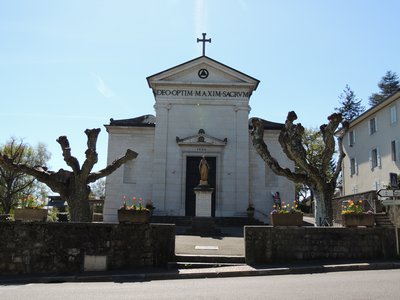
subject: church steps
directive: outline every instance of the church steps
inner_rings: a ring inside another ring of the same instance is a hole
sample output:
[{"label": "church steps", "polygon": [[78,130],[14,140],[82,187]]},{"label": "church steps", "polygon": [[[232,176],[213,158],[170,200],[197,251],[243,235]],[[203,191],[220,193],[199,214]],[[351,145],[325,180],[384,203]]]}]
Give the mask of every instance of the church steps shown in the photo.
[{"label": "church steps", "polygon": [[204,262],[206,263],[200,262],[171,262],[170,264],[169,262],[167,268],[172,269],[189,269],[210,268],[226,267],[239,266],[243,266],[247,264],[237,263],[220,263],[216,262],[214,263],[210,263]]},{"label": "church steps", "polygon": [[[214,219],[216,226],[227,227],[240,227],[248,225],[263,225],[265,224],[256,219],[248,217],[215,217]],[[151,216],[151,223],[170,223],[174,224],[178,226],[191,226],[193,217],[183,216]]]},{"label": "church steps", "polygon": [[177,254],[175,257],[177,261],[168,263],[168,268],[188,269],[195,268],[212,268],[217,267],[236,266],[240,266],[245,265],[245,256],[232,256],[226,255],[222,256],[218,255],[193,255]]}]

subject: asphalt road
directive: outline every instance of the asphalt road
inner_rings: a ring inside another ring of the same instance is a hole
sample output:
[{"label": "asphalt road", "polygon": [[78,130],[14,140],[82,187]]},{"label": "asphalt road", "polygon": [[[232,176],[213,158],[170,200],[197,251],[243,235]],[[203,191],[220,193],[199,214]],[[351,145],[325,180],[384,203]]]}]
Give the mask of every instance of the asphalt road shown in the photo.
[{"label": "asphalt road", "polygon": [[267,276],[203,279],[166,280],[143,282],[119,283],[112,282],[96,283],[69,283],[47,284],[7,285],[0,286],[0,299],[4,300],[13,299],[45,300],[70,299],[78,300],[103,299],[111,300],[116,299],[206,299],[311,299],[325,300],[332,299],[400,299],[400,270],[383,270],[381,271],[360,271],[317,274]]}]

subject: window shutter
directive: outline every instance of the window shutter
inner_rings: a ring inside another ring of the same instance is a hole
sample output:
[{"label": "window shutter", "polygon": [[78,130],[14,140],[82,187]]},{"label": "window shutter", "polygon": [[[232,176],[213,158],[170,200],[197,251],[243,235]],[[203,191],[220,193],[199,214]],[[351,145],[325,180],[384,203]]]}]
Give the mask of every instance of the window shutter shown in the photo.
[{"label": "window shutter", "polygon": [[377,166],[380,167],[381,167],[381,158],[379,148],[376,148],[377,154]]},{"label": "window shutter", "polygon": [[352,171],[352,160],[350,157],[349,162],[349,176],[352,177],[353,176]]},{"label": "window shutter", "polygon": [[355,175],[358,175],[358,165],[357,160],[358,159],[354,158],[355,162]]},{"label": "window shutter", "polygon": [[400,163],[400,139],[395,141],[397,142],[395,143],[396,147],[396,162],[399,163]]},{"label": "window shutter", "polygon": [[370,168],[373,169],[372,158],[372,150],[370,150],[369,155],[369,160]]}]

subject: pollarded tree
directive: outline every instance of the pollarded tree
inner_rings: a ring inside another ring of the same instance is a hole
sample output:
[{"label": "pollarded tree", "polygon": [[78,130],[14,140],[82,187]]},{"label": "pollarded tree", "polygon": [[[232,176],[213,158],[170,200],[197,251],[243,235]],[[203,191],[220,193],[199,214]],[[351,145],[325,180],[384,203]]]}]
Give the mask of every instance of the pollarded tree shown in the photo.
[{"label": "pollarded tree", "polygon": [[264,128],[260,119],[253,119],[252,141],[256,151],[276,175],[284,176],[296,183],[302,183],[310,187],[315,196],[316,212],[316,225],[321,226],[332,225],[333,221],[332,199],[334,194],[337,179],[341,171],[342,161],[345,156],[342,145],[342,136],[337,137],[338,143],[339,153],[336,165],[332,168],[332,160],[336,145],[334,134],[341,123],[345,132],[348,128],[348,123],[344,122],[341,114],[333,114],[328,117],[329,123],[320,126],[320,132],[322,136],[324,147],[321,154],[316,161],[310,161],[307,155],[307,151],[303,144],[303,138],[305,130],[301,124],[292,123],[298,118],[294,111],[288,113],[285,125],[281,130],[279,137],[279,142],[283,151],[289,159],[293,161],[297,167],[295,171],[281,167],[277,160],[272,156],[263,138]]},{"label": "pollarded tree", "polygon": [[[0,166],[0,204],[5,214],[9,213],[11,209],[17,205],[18,199],[22,198],[22,195],[33,194],[38,194],[42,188],[40,183],[37,182],[34,177],[27,175],[20,171],[10,170]],[[45,165],[50,158],[50,155],[44,144],[39,143],[37,147],[33,147],[22,141],[24,140],[18,140],[14,137],[11,137],[5,144],[0,147],[0,153],[7,155],[12,162],[16,164],[25,164],[32,167],[36,165]]]},{"label": "pollarded tree", "polygon": [[400,84],[398,75],[394,72],[390,71],[387,71],[386,73],[378,84],[379,89],[380,87],[380,92],[372,94],[369,99],[369,103],[371,106],[375,106],[394,93],[399,89],[400,89]]},{"label": "pollarded tree", "polygon": [[126,162],[137,157],[137,153],[129,149],[127,150],[125,155],[113,162],[105,168],[97,172],[91,172],[93,167],[98,162],[98,155],[96,151],[96,146],[98,135],[101,129],[88,129],[84,131],[87,136],[87,142],[86,159],[81,167],[76,157],[72,156],[69,142],[66,136],[60,136],[57,140],[61,147],[65,163],[73,170],[71,171],[61,169],[56,172],[50,171],[45,167],[34,167],[24,164],[16,164],[6,155],[0,153],[0,166],[15,171],[22,172],[31,176],[44,183],[53,191],[59,194],[68,204],[70,211],[71,221],[86,222],[90,222],[90,212],[88,199],[90,192],[90,188],[89,184],[112,173]]},{"label": "pollarded tree", "polygon": [[343,117],[346,121],[350,122],[357,117],[362,113],[365,111],[365,107],[361,105],[361,100],[357,98],[355,94],[347,84],[342,94],[340,94],[339,98],[339,102],[341,105],[341,107],[335,109],[336,112],[341,113]]}]

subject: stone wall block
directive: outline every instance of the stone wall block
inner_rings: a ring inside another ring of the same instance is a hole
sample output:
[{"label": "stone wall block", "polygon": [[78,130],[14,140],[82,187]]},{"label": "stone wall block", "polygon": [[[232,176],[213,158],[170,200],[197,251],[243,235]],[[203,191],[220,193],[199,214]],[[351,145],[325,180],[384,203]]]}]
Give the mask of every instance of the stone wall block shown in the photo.
[{"label": "stone wall block", "polygon": [[376,227],[372,228],[342,228],[304,227],[300,228],[261,226],[245,226],[245,248],[246,262],[250,264],[259,263],[269,263],[279,261],[313,259],[350,258],[354,259],[371,258],[391,258],[396,257],[395,233],[392,229]]},{"label": "stone wall block", "polygon": [[107,257],[107,269],[123,269],[147,266],[163,266],[173,259],[175,248],[175,229],[173,225],[155,225],[145,224],[141,225],[131,224],[79,223],[39,223],[5,222],[0,224],[0,259],[0,274],[8,274],[66,272],[79,272],[84,270],[84,258],[89,256],[100,257]]}]

